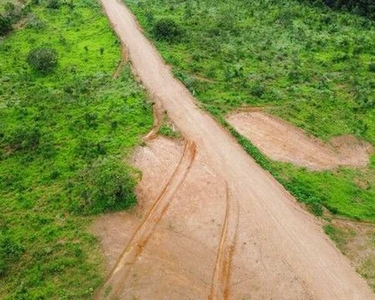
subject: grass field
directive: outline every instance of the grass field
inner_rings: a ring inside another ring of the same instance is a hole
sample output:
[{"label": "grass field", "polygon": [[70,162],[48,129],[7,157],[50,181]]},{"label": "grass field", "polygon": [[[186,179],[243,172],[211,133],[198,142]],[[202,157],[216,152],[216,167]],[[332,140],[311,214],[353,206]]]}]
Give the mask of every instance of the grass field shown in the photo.
[{"label": "grass field", "polygon": [[[367,19],[346,13],[334,12],[325,7],[317,7],[293,0],[280,2],[255,0],[250,3],[244,0],[224,1],[203,0],[199,1],[147,0],[140,1],[126,0],[148,35],[156,44],[165,59],[173,68],[174,72],[200,101],[206,109],[222,121],[227,113],[243,106],[260,106],[305,130],[309,133],[325,141],[337,135],[352,134],[364,139],[375,145],[375,24]],[[313,212],[320,216],[326,207],[334,214],[356,219],[375,221],[375,157],[372,157],[370,167],[357,170],[342,168],[333,171],[313,172],[286,164],[273,162],[262,156],[247,140],[237,136],[246,149],[299,199],[307,204]],[[174,19],[180,33],[174,40],[165,40],[155,37],[154,26],[163,18]]]},{"label": "grass field", "polygon": [[[86,199],[80,188],[88,186],[103,192],[100,180],[114,179],[118,174],[123,175],[123,160],[152,126],[151,106],[146,102],[146,95],[133,78],[127,65],[116,80],[111,77],[120,60],[120,47],[97,1],[75,1],[73,10],[64,4],[58,9],[47,9],[44,4],[33,6],[24,23],[23,28],[13,32],[0,42],[0,253],[0,299],[76,299],[89,298],[103,278],[103,264],[96,239],[87,231],[92,215],[112,209],[124,209],[134,204],[134,197],[131,193],[123,198],[127,201],[111,203],[91,203],[97,194],[91,194],[92,198]],[[43,46],[57,49],[59,63],[56,70],[46,75],[32,70],[25,61],[29,50]],[[125,167],[130,176],[137,175],[137,171]],[[104,177],[96,178],[95,170],[99,170]],[[112,181],[106,181],[106,188],[111,185]],[[113,174],[113,168],[121,172]]]}]

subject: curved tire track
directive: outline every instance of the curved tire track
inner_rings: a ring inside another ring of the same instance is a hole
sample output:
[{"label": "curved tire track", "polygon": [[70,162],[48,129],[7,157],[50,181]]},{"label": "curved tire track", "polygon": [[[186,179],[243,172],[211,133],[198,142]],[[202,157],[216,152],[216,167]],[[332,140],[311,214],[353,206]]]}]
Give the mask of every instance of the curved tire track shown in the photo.
[{"label": "curved tire track", "polygon": [[194,143],[187,141],[185,145],[184,151],[180,161],[177,167],[151,209],[148,213],[145,218],[131,238],[129,243],[126,247],[107,278],[103,286],[98,291],[94,297],[94,299],[116,299],[131,268],[137,258],[142,252],[156,226],[167,210],[173,198],[189,172],[194,160],[196,152],[196,148]]},{"label": "curved tire track", "polygon": [[234,199],[230,193],[228,185],[226,186],[226,209],[222,231],[215,267],[211,289],[208,300],[222,300],[229,299],[230,293],[230,278],[232,263],[232,259],[235,247],[238,231],[238,227],[239,211],[238,202]]}]

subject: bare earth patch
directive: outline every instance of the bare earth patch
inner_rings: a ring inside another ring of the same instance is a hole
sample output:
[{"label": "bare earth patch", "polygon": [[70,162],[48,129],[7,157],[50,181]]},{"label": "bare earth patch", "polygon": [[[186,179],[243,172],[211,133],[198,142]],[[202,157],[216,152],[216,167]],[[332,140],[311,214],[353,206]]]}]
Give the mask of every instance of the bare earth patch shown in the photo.
[{"label": "bare earth patch", "polygon": [[329,143],[324,143],[318,139],[308,135],[302,130],[276,117],[270,115],[262,111],[253,111],[251,112],[241,112],[228,116],[227,121],[241,134],[247,138],[262,152],[270,158],[278,161],[287,162],[314,170],[321,170],[332,169],[340,166],[361,167],[365,167],[369,162],[369,157],[373,150],[371,145],[352,136],[342,136],[333,138]]},{"label": "bare earth patch", "polygon": [[[121,283],[116,293],[119,299],[249,299],[250,296],[255,299],[308,299],[312,298],[303,282],[299,280],[289,265],[282,261],[270,263],[276,258],[268,255],[263,257],[263,249],[252,240],[251,235],[246,229],[253,226],[252,222],[236,210],[231,211],[237,215],[228,217],[227,202],[228,193],[226,183],[215,174],[206,163],[205,158],[198,153],[187,176],[176,192],[167,210],[163,212],[161,220],[154,228],[150,237],[142,247],[142,251],[130,265],[121,267],[128,268],[128,273]],[[137,232],[159,195],[168,183],[168,179],[172,177],[184,150],[184,141],[157,137],[136,151],[132,163],[143,172],[142,179],[137,188],[139,204],[133,211],[105,215],[97,219],[93,226],[93,231],[100,239],[105,258],[108,274],[119,262],[118,258],[128,246],[132,236]],[[272,286],[267,286],[266,282],[273,282]],[[225,225],[230,219],[236,221]]]}]

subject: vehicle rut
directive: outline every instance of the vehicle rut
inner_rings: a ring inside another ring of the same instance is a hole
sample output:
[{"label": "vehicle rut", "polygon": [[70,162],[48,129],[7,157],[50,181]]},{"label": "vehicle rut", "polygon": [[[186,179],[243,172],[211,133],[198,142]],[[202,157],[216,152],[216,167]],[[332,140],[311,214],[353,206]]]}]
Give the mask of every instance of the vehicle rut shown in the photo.
[{"label": "vehicle rut", "polygon": [[167,210],[173,198],[189,172],[195,158],[196,150],[194,143],[187,141],[185,145],[184,151],[177,167],[152,207],[138,228],[135,232],[118,260],[112,270],[109,274],[103,286],[98,291],[94,297],[94,299],[116,299],[131,268],[137,258],[142,252],[153,232],[156,226]]},{"label": "vehicle rut", "polygon": [[232,260],[238,233],[238,222],[239,214],[237,201],[231,195],[227,184],[226,191],[226,210],[224,219],[224,223],[220,240],[212,283],[212,284],[208,300],[223,300],[230,299],[230,279],[232,264]]}]

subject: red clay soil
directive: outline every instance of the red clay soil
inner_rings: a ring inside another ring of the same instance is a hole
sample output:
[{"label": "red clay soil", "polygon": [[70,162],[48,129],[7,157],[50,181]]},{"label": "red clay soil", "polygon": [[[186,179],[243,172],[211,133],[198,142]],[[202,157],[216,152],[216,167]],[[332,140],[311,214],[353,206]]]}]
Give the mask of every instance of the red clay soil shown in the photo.
[{"label": "red clay soil", "polygon": [[[366,283],[322,231],[314,218],[300,208],[296,202],[279,183],[260,167],[212,117],[198,108],[194,99],[183,85],[174,78],[153,45],[144,37],[133,16],[125,6],[116,0],[102,0],[103,6],[118,36],[127,48],[134,71],[155,101],[160,101],[171,120],[179,129],[185,138],[196,150],[195,158],[189,171],[170,201],[162,217],[158,219],[146,243],[136,246],[142,249],[131,262],[120,260],[110,273],[104,285],[96,294],[96,299],[131,299],[132,294],[138,299],[244,299],[375,299],[374,295]],[[163,184],[169,181],[174,170],[166,171],[159,169],[155,172]],[[139,228],[139,224],[123,229],[132,232],[126,237],[124,257],[135,234],[133,227]],[[195,163],[212,175],[194,174]],[[227,201],[231,201],[231,212],[228,222],[224,221],[228,208]],[[233,224],[238,224],[234,247],[232,228]],[[159,193],[150,199],[149,210],[159,197]],[[148,215],[145,211],[139,223],[144,223]],[[216,270],[227,272],[229,276],[218,274]],[[219,184],[206,179],[216,177]],[[214,283],[224,277],[227,282]],[[157,155],[153,155],[156,162],[160,161]],[[219,248],[224,253],[218,258]],[[224,237],[223,232],[228,232],[229,238]],[[159,192],[163,190],[164,186],[159,186]],[[156,182],[148,182],[150,187]],[[108,235],[116,234],[109,231]]]},{"label": "red clay soil", "polygon": [[332,169],[340,166],[361,167],[366,167],[370,160],[370,155],[373,151],[372,147],[369,143],[359,140],[352,136],[342,136],[334,138],[328,143],[324,143],[317,139],[309,136],[302,130],[276,117],[270,115],[262,111],[254,111],[252,112],[243,112],[232,114],[227,117],[227,121],[240,133],[247,138],[259,149],[266,155],[272,159],[279,161],[288,162],[300,166],[306,167],[312,170],[321,170]]}]

